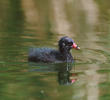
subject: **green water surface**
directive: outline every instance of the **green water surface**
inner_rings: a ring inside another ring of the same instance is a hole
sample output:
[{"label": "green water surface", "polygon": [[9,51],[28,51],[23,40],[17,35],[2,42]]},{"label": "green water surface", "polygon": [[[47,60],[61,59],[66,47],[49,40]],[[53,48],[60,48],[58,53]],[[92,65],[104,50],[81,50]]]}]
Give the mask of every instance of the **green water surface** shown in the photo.
[{"label": "green water surface", "polygon": [[[0,61],[0,100],[110,100],[110,4],[109,0],[0,0]],[[57,48],[57,41],[63,36],[68,36],[74,39],[75,42],[81,47],[81,51],[73,50],[71,51],[75,58],[75,62],[73,65],[61,64],[40,64],[42,63],[35,64],[29,63],[27,59],[28,57],[28,52],[30,47],[46,47]],[[70,79],[77,80],[71,84]]]}]

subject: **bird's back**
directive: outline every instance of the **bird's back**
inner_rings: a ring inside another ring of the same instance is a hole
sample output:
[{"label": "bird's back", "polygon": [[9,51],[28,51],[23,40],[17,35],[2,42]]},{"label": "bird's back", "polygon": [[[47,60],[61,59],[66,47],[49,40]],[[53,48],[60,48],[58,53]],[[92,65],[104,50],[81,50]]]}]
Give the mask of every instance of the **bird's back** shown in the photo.
[{"label": "bird's back", "polygon": [[29,56],[28,60],[34,62],[44,62],[48,63],[49,62],[56,63],[69,62],[73,62],[73,58],[70,52],[69,54],[62,53],[58,50],[53,49],[49,48],[31,48],[29,52]]},{"label": "bird's back", "polygon": [[29,52],[29,61],[42,62],[52,62],[56,59],[54,53],[53,55],[53,51],[55,53],[57,53],[57,50],[56,50],[49,48],[31,48]]}]

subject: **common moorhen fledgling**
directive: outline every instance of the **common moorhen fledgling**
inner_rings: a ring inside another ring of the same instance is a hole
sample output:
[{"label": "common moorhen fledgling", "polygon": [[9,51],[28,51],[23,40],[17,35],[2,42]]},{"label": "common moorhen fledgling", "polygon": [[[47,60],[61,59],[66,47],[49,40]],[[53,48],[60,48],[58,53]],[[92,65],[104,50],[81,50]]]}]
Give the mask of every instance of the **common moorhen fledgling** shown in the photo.
[{"label": "common moorhen fledgling", "polygon": [[70,62],[70,63],[74,62],[73,58],[70,52],[71,49],[74,48],[78,50],[81,48],[77,46],[72,39],[66,36],[64,37],[63,37],[60,39],[58,44],[59,48],[58,50],[53,49],[49,48],[31,48],[29,52],[29,55],[28,60],[34,62],[43,62],[47,63],[50,62],[57,63]]}]

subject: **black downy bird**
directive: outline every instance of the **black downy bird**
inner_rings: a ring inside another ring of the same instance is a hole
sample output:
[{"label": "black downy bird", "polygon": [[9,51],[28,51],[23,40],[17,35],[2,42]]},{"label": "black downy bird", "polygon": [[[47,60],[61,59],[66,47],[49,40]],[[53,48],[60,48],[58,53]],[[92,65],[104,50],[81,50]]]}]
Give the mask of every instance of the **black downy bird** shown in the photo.
[{"label": "black downy bird", "polygon": [[32,62],[37,62],[52,63],[57,63],[70,62],[70,63],[74,62],[74,60],[70,52],[71,49],[74,48],[78,50],[81,48],[77,46],[72,39],[66,36],[64,37],[63,37],[60,39],[58,44],[59,48],[58,50],[53,49],[49,48],[30,48],[28,60]]}]

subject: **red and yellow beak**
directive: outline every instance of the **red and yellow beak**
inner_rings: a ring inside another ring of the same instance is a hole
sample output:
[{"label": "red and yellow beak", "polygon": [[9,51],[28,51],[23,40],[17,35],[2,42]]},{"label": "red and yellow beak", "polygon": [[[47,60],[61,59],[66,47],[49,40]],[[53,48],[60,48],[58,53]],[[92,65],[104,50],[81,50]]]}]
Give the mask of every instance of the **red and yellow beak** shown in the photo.
[{"label": "red and yellow beak", "polygon": [[76,43],[73,43],[72,47],[78,50],[80,50],[80,47],[77,46]]}]

